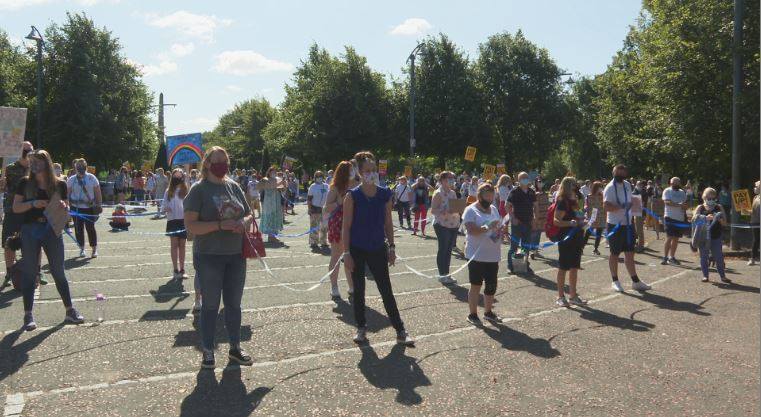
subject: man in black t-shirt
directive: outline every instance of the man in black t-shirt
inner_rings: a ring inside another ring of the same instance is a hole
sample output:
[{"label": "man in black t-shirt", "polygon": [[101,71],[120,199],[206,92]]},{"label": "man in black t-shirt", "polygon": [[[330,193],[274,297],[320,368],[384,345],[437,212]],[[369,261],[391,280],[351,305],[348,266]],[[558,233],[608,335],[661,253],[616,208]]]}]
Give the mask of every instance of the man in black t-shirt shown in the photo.
[{"label": "man in black t-shirt", "polygon": [[[530,181],[529,176],[526,172],[521,172],[518,176],[519,187],[514,188],[508,196],[506,209],[511,218],[511,242],[510,249],[508,253],[508,269],[513,273],[513,257],[518,248],[521,244],[529,244],[531,240],[532,225],[535,219],[538,210],[536,197],[534,192],[529,186]],[[526,248],[526,254],[530,248]]]},{"label": "man in black t-shirt", "polygon": [[3,207],[4,215],[2,227],[2,243],[6,265],[6,276],[2,287],[7,286],[11,277],[10,268],[16,263],[16,251],[6,247],[7,239],[20,231],[24,216],[20,214],[13,213],[12,206],[15,193],[19,183],[22,179],[28,175],[29,167],[28,153],[32,151],[33,147],[31,143],[24,141],[22,147],[22,154],[20,159],[6,167],[3,173],[2,184],[2,189],[5,193],[3,203]]}]

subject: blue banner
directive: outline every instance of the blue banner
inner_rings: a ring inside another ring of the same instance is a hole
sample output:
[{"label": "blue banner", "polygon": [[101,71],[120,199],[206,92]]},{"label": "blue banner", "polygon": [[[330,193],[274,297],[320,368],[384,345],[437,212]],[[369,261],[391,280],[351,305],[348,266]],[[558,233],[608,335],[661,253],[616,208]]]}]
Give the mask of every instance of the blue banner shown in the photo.
[{"label": "blue banner", "polygon": [[191,134],[166,136],[167,161],[169,166],[189,164],[200,162],[203,156],[202,139],[201,133],[195,133]]}]

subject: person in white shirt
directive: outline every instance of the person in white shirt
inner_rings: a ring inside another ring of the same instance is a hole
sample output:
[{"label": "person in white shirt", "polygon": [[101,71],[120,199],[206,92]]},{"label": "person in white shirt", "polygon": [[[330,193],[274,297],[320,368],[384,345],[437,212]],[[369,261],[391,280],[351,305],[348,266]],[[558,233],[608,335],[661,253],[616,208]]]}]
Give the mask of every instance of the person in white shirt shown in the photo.
[{"label": "person in white shirt", "polygon": [[494,323],[500,323],[504,321],[492,311],[497,285],[497,277],[501,255],[502,234],[506,231],[497,208],[493,205],[495,193],[494,187],[489,183],[484,183],[476,190],[477,201],[466,208],[463,214],[463,220],[466,230],[466,250],[465,254],[469,261],[468,265],[470,288],[468,295],[469,313],[467,320],[474,325],[482,325],[477,312],[479,302],[481,286],[485,284],[484,295],[484,319]]},{"label": "person in white shirt", "polygon": [[252,213],[255,217],[255,218],[259,218],[261,214],[260,193],[257,187],[259,182],[256,176],[255,170],[250,177],[247,187],[246,197],[247,197]]},{"label": "person in white shirt", "polygon": [[156,188],[156,179],[152,171],[148,171],[146,174],[146,201],[151,201],[151,204],[154,205],[157,203],[154,201],[160,197],[155,194]]},{"label": "person in white shirt", "polygon": [[478,187],[478,183],[477,179],[473,179],[470,177],[465,177],[465,178],[461,186],[461,190],[460,191],[463,198],[467,198],[470,197],[470,200],[474,200],[476,198]]},{"label": "person in white shirt", "polygon": [[620,254],[624,253],[625,265],[633,283],[632,288],[638,291],[645,291],[651,289],[649,285],[639,279],[637,275],[634,259],[634,228],[631,222],[631,215],[630,210],[632,206],[631,197],[633,189],[630,183],[624,179],[628,176],[628,168],[624,165],[616,165],[612,172],[614,179],[605,188],[603,194],[604,207],[607,213],[607,225],[608,233],[613,233],[608,239],[610,248],[609,267],[612,278],[612,287],[614,291],[623,292],[624,290],[618,279],[618,259]]},{"label": "person in white shirt", "polygon": [[183,200],[188,192],[188,188],[186,184],[184,170],[177,168],[172,171],[169,186],[163,197],[162,208],[166,215],[167,222],[166,227],[166,233],[170,238],[170,252],[172,263],[174,268],[173,279],[187,279],[188,277],[184,268],[185,259],[187,234],[184,222],[184,215]]},{"label": "person in white shirt", "polygon": [[102,211],[102,197],[100,185],[98,179],[92,174],[87,172],[87,162],[83,159],[78,159],[73,162],[77,174],[67,179],[68,197],[71,210],[82,216],[74,216],[75,235],[80,251],[79,257],[85,257],[84,240],[84,229],[86,229],[90,246],[92,250],[92,258],[98,257],[97,246],[97,233],[95,229],[95,223],[99,217],[97,217]]},{"label": "person in white shirt", "polygon": [[413,195],[412,189],[408,184],[408,179],[403,176],[398,178],[398,182],[394,190],[394,199],[398,215],[400,227],[404,228],[403,221],[406,217],[407,223],[407,228],[412,230],[410,205]]},{"label": "person in white shirt", "polygon": [[162,211],[161,206],[163,199],[164,194],[165,194],[169,184],[169,179],[165,173],[163,168],[157,168],[155,175],[154,173],[155,183],[155,197],[158,201],[157,202],[157,211],[155,219],[160,219]]},{"label": "person in white shirt", "polygon": [[580,191],[583,196],[586,202],[586,198],[590,195],[591,191],[591,182],[587,179],[582,187],[581,185],[579,192]]},{"label": "person in white shirt", "polygon": [[309,242],[312,249],[317,251],[319,243],[323,249],[327,249],[327,222],[323,220],[323,210],[325,206],[329,189],[328,185],[324,181],[324,177],[323,172],[318,170],[314,175],[315,182],[309,186],[307,196],[308,210],[310,217],[310,225]]},{"label": "person in white shirt", "polygon": [[675,259],[675,254],[679,241],[682,236],[683,230],[691,228],[686,220],[687,197],[686,193],[681,187],[681,180],[677,177],[673,177],[670,181],[671,187],[665,189],[662,194],[662,198],[664,203],[664,226],[667,235],[664,246],[664,256],[661,264],[666,265],[670,263],[676,265],[680,265],[679,261]]}]

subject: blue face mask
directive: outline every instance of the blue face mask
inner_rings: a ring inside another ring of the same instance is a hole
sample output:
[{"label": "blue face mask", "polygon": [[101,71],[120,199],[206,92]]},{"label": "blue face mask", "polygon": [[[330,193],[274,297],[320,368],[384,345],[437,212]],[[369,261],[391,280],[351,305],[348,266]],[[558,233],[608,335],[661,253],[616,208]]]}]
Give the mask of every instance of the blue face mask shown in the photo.
[{"label": "blue face mask", "polygon": [[521,179],[519,181],[522,186],[527,186],[530,182],[530,180],[525,178]]}]

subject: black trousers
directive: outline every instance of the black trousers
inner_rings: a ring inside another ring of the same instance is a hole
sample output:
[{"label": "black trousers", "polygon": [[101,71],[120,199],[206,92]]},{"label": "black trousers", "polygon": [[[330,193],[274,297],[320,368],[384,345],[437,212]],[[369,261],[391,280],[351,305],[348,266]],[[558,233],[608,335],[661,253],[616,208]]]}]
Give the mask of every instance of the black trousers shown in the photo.
[{"label": "black trousers", "polygon": [[751,257],[755,259],[759,258],[759,238],[760,232],[759,228],[754,228],[752,229],[753,233],[753,241],[752,252]]},{"label": "black trousers", "polygon": [[406,218],[408,227],[411,227],[411,221],[410,202],[403,202],[399,201],[396,206],[399,220],[400,227],[403,227],[403,218]]},{"label": "black trousers", "polygon": [[97,235],[95,227],[95,222],[97,221],[98,217],[91,216],[94,214],[94,209],[90,208],[72,208],[72,211],[86,215],[84,218],[76,216],[74,216],[75,237],[79,246],[84,248],[84,230],[86,229],[90,247],[97,247]]},{"label": "black trousers", "polygon": [[365,276],[366,268],[369,268],[373,275],[377,287],[382,299],[386,312],[393,327],[398,331],[404,330],[404,325],[401,319],[394,295],[392,289],[389,276],[387,252],[385,248],[375,251],[367,251],[354,247],[350,247],[350,253],[354,261],[354,270],[352,274],[352,279],[354,286],[354,292],[352,298],[353,308],[357,327],[366,327],[365,306],[365,293],[366,281]]}]

